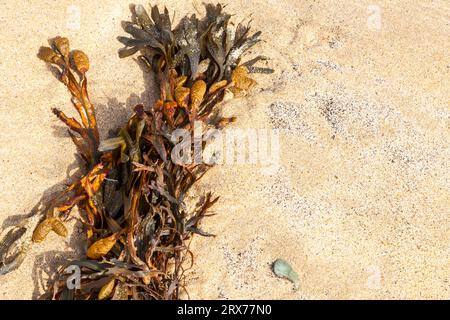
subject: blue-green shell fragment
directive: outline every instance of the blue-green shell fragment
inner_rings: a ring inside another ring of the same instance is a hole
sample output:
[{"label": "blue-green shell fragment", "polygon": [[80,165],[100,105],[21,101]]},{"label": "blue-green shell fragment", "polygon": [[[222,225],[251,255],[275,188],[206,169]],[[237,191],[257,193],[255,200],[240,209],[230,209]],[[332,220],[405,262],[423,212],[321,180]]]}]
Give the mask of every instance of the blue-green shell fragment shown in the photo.
[{"label": "blue-green shell fragment", "polygon": [[278,277],[285,278],[289,280],[295,284],[298,284],[299,280],[298,274],[296,273],[288,262],[282,259],[277,259],[273,264],[273,271]]}]

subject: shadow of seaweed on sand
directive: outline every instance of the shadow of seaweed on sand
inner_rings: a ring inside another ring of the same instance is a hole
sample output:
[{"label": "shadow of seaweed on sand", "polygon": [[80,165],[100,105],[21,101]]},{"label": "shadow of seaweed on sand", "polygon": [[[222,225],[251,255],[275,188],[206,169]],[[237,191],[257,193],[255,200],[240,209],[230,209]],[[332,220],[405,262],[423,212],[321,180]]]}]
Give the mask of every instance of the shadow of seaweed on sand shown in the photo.
[{"label": "shadow of seaweed on sand", "polygon": [[71,248],[75,248],[75,250],[69,251],[60,251],[54,250],[45,252],[36,256],[33,265],[33,282],[34,288],[32,296],[32,299],[39,299],[43,293],[47,290],[49,284],[54,280],[54,276],[58,269],[67,267],[72,259],[75,259],[81,255],[83,239],[79,233],[72,233],[67,245]]}]

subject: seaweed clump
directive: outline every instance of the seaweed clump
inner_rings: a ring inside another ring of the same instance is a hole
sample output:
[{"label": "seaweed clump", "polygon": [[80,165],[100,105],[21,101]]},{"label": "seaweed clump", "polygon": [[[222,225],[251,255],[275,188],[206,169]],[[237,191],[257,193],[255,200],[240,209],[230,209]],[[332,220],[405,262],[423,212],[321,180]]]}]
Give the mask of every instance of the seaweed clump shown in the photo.
[{"label": "seaweed clump", "polygon": [[61,110],[53,109],[54,114],[69,127],[70,135],[84,161],[85,174],[54,199],[32,235],[32,242],[42,242],[51,230],[64,237],[67,233],[63,221],[76,205],[80,209],[86,229],[87,247],[86,259],[69,262],[69,266],[77,266],[81,272],[77,287],[70,285],[71,274],[64,268],[59,269],[43,298],[52,299],[179,299],[181,291],[185,289],[184,274],[193,261],[193,255],[189,248],[189,241],[193,235],[213,236],[200,228],[200,223],[218,199],[209,192],[202,196],[193,210],[188,211],[183,199],[189,190],[210,168],[211,164],[191,162],[182,163],[171,160],[172,151],[179,141],[173,138],[173,131],[183,129],[192,134],[195,122],[200,121],[204,130],[223,127],[235,119],[220,116],[219,103],[227,97],[244,94],[257,83],[248,76],[252,72],[270,73],[270,69],[254,67],[255,62],[266,58],[259,56],[242,64],[241,58],[244,53],[260,41],[260,31],[250,35],[250,25],[240,23],[235,28],[221,6],[208,4],[205,18],[199,19],[194,15],[183,18],[174,29],[167,8],[162,13],[154,5],[149,15],[142,5],[133,7],[133,22],[123,22],[123,28],[131,37],[118,37],[125,47],[118,52],[122,59],[140,52],[140,57],[156,75],[160,90],[160,97],[152,107],[136,106],[133,114],[115,137],[100,142],[94,108],[89,99],[86,74],[89,69],[89,58],[80,50],[71,51],[67,38],[57,37],[51,41],[51,47],[42,47],[38,55],[41,59],[59,68],[60,79],[67,87],[72,96],[72,102],[79,115],[80,121],[66,116]]}]

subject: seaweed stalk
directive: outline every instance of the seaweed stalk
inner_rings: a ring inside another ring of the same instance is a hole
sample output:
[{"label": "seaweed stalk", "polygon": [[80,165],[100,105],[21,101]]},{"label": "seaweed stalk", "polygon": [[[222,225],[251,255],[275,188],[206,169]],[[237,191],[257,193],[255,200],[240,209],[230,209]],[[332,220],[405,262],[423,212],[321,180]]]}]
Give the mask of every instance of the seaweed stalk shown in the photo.
[{"label": "seaweed stalk", "polygon": [[[42,242],[51,230],[62,236],[68,233],[59,217],[67,217],[76,205],[82,211],[86,226],[88,249],[85,258],[67,263],[81,269],[80,287],[68,286],[69,275],[64,267],[58,271],[42,298],[55,299],[179,299],[181,291],[185,290],[185,272],[193,262],[193,254],[188,247],[193,235],[214,236],[201,229],[200,223],[217,200],[209,191],[199,199],[196,207],[189,212],[183,199],[194,184],[210,169],[211,165],[200,163],[179,163],[170,158],[177,142],[171,139],[175,130],[184,129],[193,134],[195,121],[202,121],[204,132],[210,128],[221,128],[235,119],[220,117],[220,104],[226,95],[239,95],[247,93],[256,83],[249,75],[249,68],[256,72],[271,73],[272,69],[252,67],[257,61],[266,60],[261,56],[241,64],[242,55],[260,41],[261,32],[250,34],[250,25],[238,24],[236,29],[231,22],[231,15],[224,12],[222,5],[206,4],[206,17],[199,19],[195,15],[184,17],[174,29],[167,8],[160,12],[157,6],[150,7],[150,14],[141,5],[133,7],[133,22],[123,22],[123,28],[130,36],[117,39],[126,46],[118,52],[121,58],[140,53],[139,58],[146,63],[155,74],[159,83],[160,97],[150,108],[140,105],[135,106],[134,113],[116,137],[100,141],[94,107],[89,99],[86,74],[89,69],[89,60],[86,54],[78,50],[70,52],[69,41],[65,38],[57,37],[51,41],[51,47],[42,47],[38,54],[41,59],[59,68],[61,82],[67,86],[80,120],[66,116],[61,110],[53,109],[54,114],[69,128],[72,139],[85,162],[84,175],[53,200],[52,204],[32,234],[32,242]],[[11,231],[0,244],[0,257],[6,273],[10,269],[11,258],[5,259],[12,244],[30,229],[30,219],[28,227]]]}]

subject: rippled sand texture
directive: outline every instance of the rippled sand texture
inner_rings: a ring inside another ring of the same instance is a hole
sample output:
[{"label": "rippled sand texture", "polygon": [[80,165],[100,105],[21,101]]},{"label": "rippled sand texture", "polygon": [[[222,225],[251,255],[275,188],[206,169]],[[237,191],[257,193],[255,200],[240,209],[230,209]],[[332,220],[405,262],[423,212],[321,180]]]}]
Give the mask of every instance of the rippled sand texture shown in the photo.
[{"label": "rippled sand texture", "polygon": [[[268,65],[276,70],[272,76],[257,75],[258,86],[251,95],[224,104],[224,112],[239,117],[233,128],[275,128],[280,130],[280,166],[251,165],[223,165],[212,169],[191,195],[191,199],[210,189],[222,197],[215,207],[217,215],[205,221],[202,229],[217,234],[217,238],[196,238],[191,245],[197,258],[188,278],[190,298],[228,299],[237,298],[272,299],[449,298],[449,172],[450,146],[449,123],[450,7],[447,1],[379,1],[307,1],[271,0],[237,1],[228,1],[227,11],[236,13],[235,22],[252,16],[254,28],[263,30],[265,41],[252,51],[262,53],[271,59]],[[137,102],[150,104],[157,93],[152,77],[144,73],[132,59],[120,60],[116,52],[121,46],[115,38],[123,33],[119,22],[129,18],[128,1],[79,1],[71,8],[73,1],[4,1],[0,3],[0,19],[3,29],[0,49],[1,93],[0,118],[0,226],[7,226],[62,189],[76,171],[75,150],[63,127],[50,111],[53,106],[72,114],[67,91],[36,56],[37,50],[51,36],[66,35],[74,46],[87,52],[91,60],[90,83],[91,97],[97,108],[102,137],[125,120]],[[19,270],[0,278],[0,299],[28,299],[37,297],[47,276],[60,262],[83,253],[82,228],[73,212],[73,233],[64,241],[52,234],[43,244],[35,246]],[[269,266],[277,258],[288,260],[300,275],[299,289],[295,291],[290,283],[273,275]],[[200,0],[190,1],[157,1],[176,11],[176,17],[202,9]]]}]

